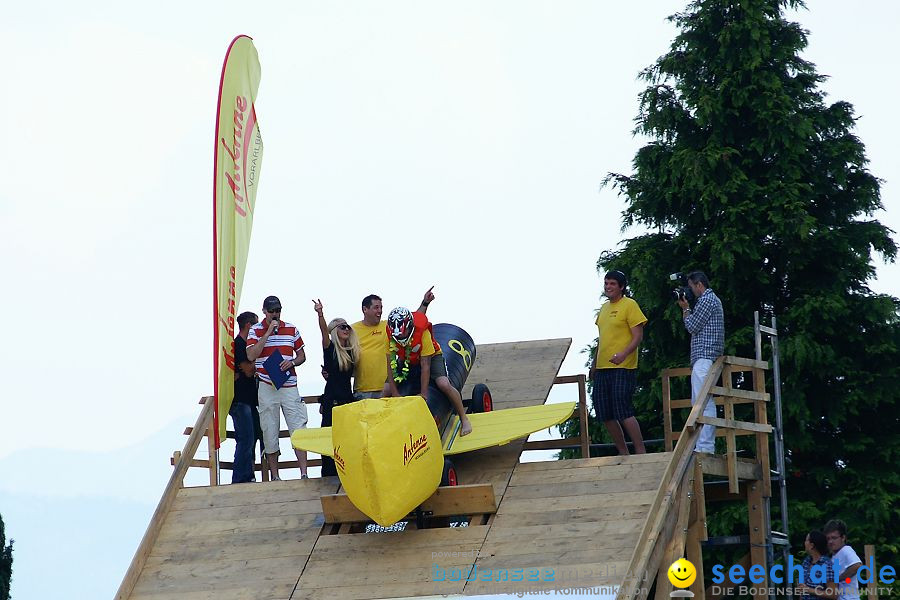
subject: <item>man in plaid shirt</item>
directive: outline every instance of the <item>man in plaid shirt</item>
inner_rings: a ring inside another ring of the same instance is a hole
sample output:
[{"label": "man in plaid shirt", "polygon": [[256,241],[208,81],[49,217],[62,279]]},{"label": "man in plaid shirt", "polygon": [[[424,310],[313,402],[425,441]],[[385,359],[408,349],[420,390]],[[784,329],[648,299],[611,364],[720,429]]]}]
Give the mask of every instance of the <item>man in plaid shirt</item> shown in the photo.
[{"label": "man in plaid shirt", "polygon": [[[679,298],[678,303],[682,308],[684,325],[691,336],[691,367],[692,405],[703,399],[698,398],[707,374],[714,360],[724,353],[724,321],[723,308],[720,300],[711,289],[706,275],[700,271],[694,271],[687,276],[688,284],[697,300],[693,311],[689,306],[688,301],[683,297]],[[715,426],[704,425],[696,446],[696,451],[700,452],[715,453]],[[716,417],[716,406],[710,398],[703,412],[704,416]]]}]

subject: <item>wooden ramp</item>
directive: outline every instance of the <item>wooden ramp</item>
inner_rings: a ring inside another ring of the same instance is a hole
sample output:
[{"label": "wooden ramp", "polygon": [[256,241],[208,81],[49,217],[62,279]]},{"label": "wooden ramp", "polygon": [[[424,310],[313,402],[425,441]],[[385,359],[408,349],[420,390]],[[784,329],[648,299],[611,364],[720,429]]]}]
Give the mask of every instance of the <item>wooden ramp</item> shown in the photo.
[{"label": "wooden ramp", "polygon": [[[334,526],[325,526],[319,496],[338,492],[337,478],[175,489],[169,502],[164,498],[118,594],[117,598],[200,600],[333,598],[337,599],[390,598],[442,595],[505,594],[527,589],[557,589],[620,585],[671,455],[670,453],[519,464],[524,439],[509,444],[453,457],[462,483],[491,483],[499,506],[495,515],[476,519],[469,526],[380,533],[336,533]],[[570,344],[570,339],[479,345],[476,365],[469,377],[464,396],[480,381],[490,385],[496,409],[544,403]]]}]

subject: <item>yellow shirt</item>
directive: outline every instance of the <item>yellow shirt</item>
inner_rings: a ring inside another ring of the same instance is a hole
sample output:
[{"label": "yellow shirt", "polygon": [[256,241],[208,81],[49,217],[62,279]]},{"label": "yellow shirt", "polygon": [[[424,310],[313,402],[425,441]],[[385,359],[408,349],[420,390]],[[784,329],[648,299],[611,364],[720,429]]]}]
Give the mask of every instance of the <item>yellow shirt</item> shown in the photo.
[{"label": "yellow shirt", "polygon": [[361,392],[372,392],[382,390],[387,378],[387,363],[385,357],[388,347],[388,342],[386,332],[386,323],[383,319],[377,325],[369,326],[362,321],[351,324],[360,341],[361,354],[356,366],[354,376],[354,391]]},{"label": "yellow shirt", "polygon": [[638,364],[637,349],[627,356],[623,362],[618,365],[609,362],[613,355],[625,349],[631,341],[631,328],[648,322],[636,301],[627,297],[622,297],[618,302],[606,302],[601,308],[596,321],[599,333],[599,343],[595,365],[598,369],[615,368],[636,369]]}]

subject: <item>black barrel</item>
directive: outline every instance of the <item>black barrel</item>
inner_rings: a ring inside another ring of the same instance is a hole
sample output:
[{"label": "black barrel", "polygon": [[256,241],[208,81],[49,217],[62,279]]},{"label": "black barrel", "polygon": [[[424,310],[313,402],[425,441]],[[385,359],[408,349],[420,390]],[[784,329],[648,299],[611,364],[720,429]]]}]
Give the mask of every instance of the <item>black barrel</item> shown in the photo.
[{"label": "black barrel", "polygon": [[[447,367],[448,377],[452,385],[461,392],[476,357],[476,349],[474,341],[466,331],[455,325],[447,323],[433,324],[433,337],[440,346]],[[432,383],[429,388],[426,398],[428,406],[435,418],[439,431],[443,431],[453,411],[448,398]],[[400,395],[414,395],[419,393],[420,383],[420,376],[417,368],[407,380],[398,386]]]}]

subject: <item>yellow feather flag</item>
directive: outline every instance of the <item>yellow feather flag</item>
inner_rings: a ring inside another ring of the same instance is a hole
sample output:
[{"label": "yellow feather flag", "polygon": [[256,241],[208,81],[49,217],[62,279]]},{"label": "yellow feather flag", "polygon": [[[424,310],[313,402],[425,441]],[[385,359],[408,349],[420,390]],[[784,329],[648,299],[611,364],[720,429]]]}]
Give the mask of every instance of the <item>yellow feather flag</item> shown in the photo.
[{"label": "yellow feather flag", "polygon": [[254,106],[260,79],[260,67],[255,47],[248,36],[239,35],[231,42],[224,61],[220,82],[215,141],[214,171],[214,384],[216,403],[216,448],[225,436],[226,418],[234,396],[234,344],[236,308],[239,304],[247,258],[263,151],[263,146]]}]

